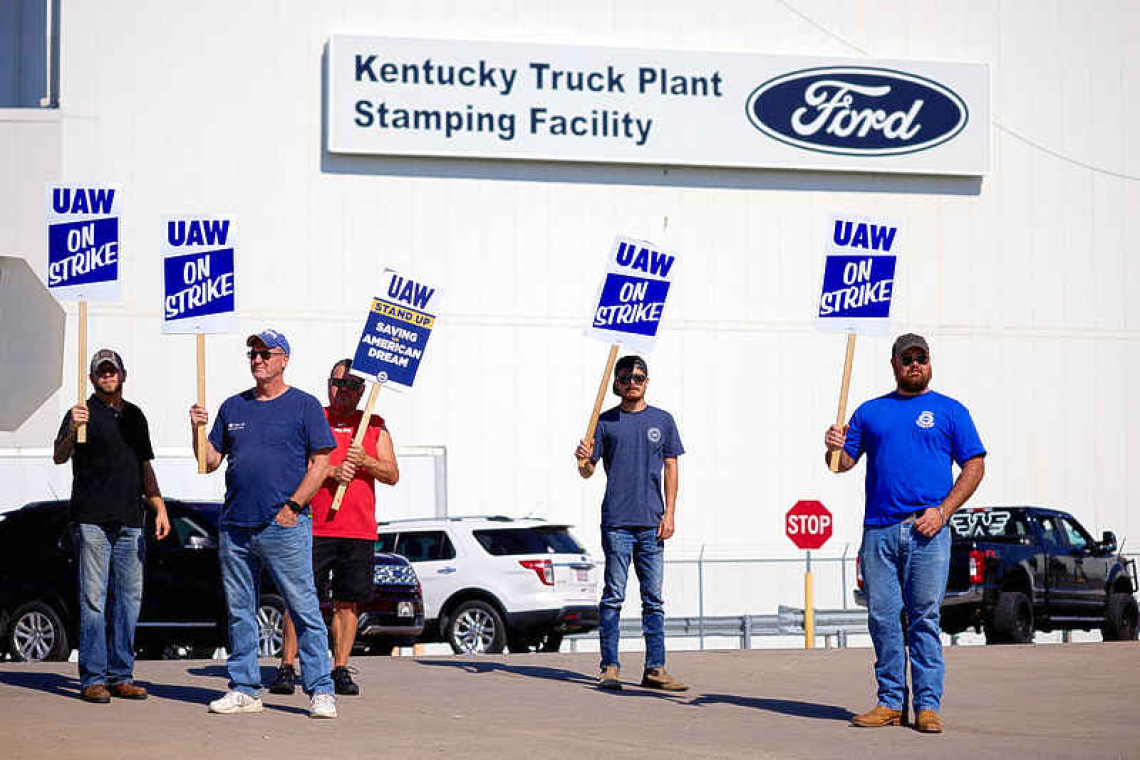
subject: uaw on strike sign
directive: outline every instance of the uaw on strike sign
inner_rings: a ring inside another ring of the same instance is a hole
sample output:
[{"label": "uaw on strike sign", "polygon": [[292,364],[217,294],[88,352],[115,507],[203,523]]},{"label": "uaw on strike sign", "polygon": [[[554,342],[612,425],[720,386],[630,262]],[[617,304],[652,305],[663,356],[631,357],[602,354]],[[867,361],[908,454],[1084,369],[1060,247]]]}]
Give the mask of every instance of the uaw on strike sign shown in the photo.
[{"label": "uaw on strike sign", "polygon": [[895,282],[896,256],[902,234],[900,223],[889,220],[841,215],[832,216],[829,224],[823,280],[817,315],[817,326],[821,329],[876,335],[887,334]]},{"label": "uaw on strike sign", "polygon": [[589,337],[613,344],[620,344],[634,351],[649,353],[652,349],[664,311],[677,261],[676,254],[662,250],[652,243],[619,236],[614,240],[591,322],[586,332]]},{"label": "uaw on strike sign", "polygon": [[108,186],[49,184],[47,188],[48,252],[47,285],[58,300],[111,301],[119,298],[119,258],[121,194],[117,188]]},{"label": "uaw on strike sign", "polygon": [[373,297],[362,334],[353,360],[351,372],[380,383],[394,383],[408,387],[412,386],[438,313],[441,297],[437,289],[400,274],[389,268],[382,272],[379,294]]},{"label": "uaw on strike sign", "polygon": [[234,224],[231,217],[168,217],[163,220],[163,332],[168,334],[229,332],[236,329]]}]

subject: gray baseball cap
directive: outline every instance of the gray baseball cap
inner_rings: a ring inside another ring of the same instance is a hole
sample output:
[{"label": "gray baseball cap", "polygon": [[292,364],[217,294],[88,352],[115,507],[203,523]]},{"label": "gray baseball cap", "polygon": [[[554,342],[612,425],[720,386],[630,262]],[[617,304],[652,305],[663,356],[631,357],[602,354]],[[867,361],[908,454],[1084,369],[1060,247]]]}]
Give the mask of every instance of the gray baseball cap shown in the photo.
[{"label": "gray baseball cap", "polygon": [[115,351],[108,349],[101,349],[94,354],[91,360],[90,367],[90,374],[95,375],[99,367],[105,363],[111,363],[121,373],[125,373],[125,368],[120,355]]},{"label": "gray baseball cap", "polygon": [[930,351],[927,341],[922,336],[911,333],[900,335],[895,341],[892,350],[892,358],[898,360],[907,349],[916,347],[920,348],[929,355]]}]

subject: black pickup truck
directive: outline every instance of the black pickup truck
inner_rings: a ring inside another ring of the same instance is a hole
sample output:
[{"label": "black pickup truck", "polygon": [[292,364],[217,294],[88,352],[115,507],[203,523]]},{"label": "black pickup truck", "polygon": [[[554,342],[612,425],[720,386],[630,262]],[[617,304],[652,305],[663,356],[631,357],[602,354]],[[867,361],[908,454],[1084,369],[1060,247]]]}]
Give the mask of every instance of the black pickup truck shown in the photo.
[{"label": "black pickup truck", "polygon": [[[972,628],[985,633],[987,643],[1030,643],[1036,630],[1099,629],[1105,640],[1136,640],[1138,629],[1137,583],[1135,561],[1123,557],[1112,532],[1105,531],[1100,541],[1096,541],[1072,515],[1058,510],[1028,506],[966,508],[952,516],[949,528],[952,532],[951,558],[946,593],[941,610],[941,627],[950,635]],[[867,604],[859,575],[860,587],[856,592],[856,603]]]}]

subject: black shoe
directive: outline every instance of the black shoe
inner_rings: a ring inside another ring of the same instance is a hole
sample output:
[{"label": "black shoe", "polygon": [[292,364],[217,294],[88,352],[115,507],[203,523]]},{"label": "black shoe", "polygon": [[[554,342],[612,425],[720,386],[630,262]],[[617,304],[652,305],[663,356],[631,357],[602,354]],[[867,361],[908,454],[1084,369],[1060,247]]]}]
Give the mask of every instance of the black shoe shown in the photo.
[{"label": "black shoe", "polygon": [[269,692],[275,694],[291,695],[295,693],[296,685],[297,673],[291,665],[283,665],[278,668],[274,683],[269,687]]},{"label": "black shoe", "polygon": [[337,695],[358,695],[360,692],[359,687],[352,679],[349,668],[345,667],[337,667],[332,669],[331,676],[334,683],[334,690]]}]

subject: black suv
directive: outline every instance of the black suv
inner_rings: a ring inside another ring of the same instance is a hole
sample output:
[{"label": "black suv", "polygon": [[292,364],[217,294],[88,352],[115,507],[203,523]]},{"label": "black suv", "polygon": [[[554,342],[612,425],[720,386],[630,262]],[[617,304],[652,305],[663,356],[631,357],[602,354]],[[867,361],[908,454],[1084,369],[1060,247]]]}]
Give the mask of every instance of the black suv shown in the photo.
[{"label": "black suv", "polygon": [[[225,599],[219,572],[217,526],[220,504],[207,502],[184,502],[166,499],[171,531],[163,541],[154,540],[153,514],[147,511],[147,556],[144,571],[144,595],[135,637],[139,657],[209,657],[216,648],[227,646]],[[78,642],[77,577],[66,501],[36,502],[0,515],[0,651],[19,661],[66,660]],[[422,594],[413,569],[403,557],[376,553],[375,594],[360,617],[356,648],[388,652],[393,645],[409,645],[424,628]],[[258,617],[261,630],[259,653],[265,658],[279,655],[285,604],[268,574],[262,577]],[[322,610],[328,620],[332,604],[322,599]]]}]

